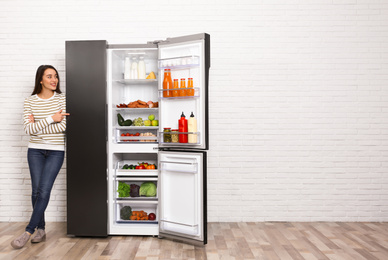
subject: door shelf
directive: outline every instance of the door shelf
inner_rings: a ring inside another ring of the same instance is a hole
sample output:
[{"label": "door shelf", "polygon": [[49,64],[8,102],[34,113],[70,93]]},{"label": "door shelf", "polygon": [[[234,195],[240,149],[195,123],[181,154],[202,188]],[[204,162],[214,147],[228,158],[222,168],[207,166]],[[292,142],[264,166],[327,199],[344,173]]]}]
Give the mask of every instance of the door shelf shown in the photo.
[{"label": "door shelf", "polygon": [[[183,96],[178,96],[164,97],[164,92],[168,91],[172,92],[175,90],[177,90],[179,94],[180,89],[181,90],[186,90],[184,91],[191,90],[193,89],[191,88],[180,88],[176,89],[158,89],[159,95],[159,100],[164,99],[188,99],[199,98],[200,96],[200,89],[198,88],[193,88],[194,90],[194,95],[193,95],[187,96],[189,95]],[[171,94],[172,96],[172,93]]]},{"label": "door shelf", "polygon": [[197,67],[199,66],[199,60],[200,62],[199,56],[183,56],[181,57],[170,58],[164,59],[159,59],[158,63],[159,65],[159,69],[163,69],[167,68],[172,69],[184,69],[188,68]]},{"label": "door shelf", "polygon": [[150,130],[155,130],[159,129],[159,126],[122,126],[116,125],[115,128],[121,130],[145,130],[143,129]]},{"label": "door shelf", "polygon": [[[167,144],[173,146],[181,146],[194,145],[198,145],[200,140],[200,132],[159,132],[159,136],[160,144]],[[179,135],[181,134],[185,134],[190,135],[188,134],[196,135],[197,139],[198,140],[194,143],[179,143]],[[168,138],[168,139],[172,140],[174,139],[173,135],[178,135],[178,142],[165,142],[165,135],[168,135],[172,137]]]},{"label": "door shelf", "polygon": [[144,86],[148,85],[153,86],[157,85],[158,81],[157,79],[123,79],[119,80],[116,80],[114,81],[125,85],[144,85]]}]

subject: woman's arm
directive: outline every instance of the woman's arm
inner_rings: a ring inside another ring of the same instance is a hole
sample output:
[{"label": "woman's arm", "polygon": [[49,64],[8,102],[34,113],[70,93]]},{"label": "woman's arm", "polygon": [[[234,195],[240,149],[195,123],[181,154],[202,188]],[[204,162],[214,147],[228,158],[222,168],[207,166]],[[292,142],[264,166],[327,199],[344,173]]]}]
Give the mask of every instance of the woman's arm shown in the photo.
[{"label": "woman's arm", "polygon": [[54,121],[51,116],[48,117],[42,120],[35,122],[35,120],[31,120],[32,111],[31,108],[30,104],[27,99],[24,102],[24,103],[23,124],[25,132],[29,135],[36,134],[41,131],[48,126]]}]

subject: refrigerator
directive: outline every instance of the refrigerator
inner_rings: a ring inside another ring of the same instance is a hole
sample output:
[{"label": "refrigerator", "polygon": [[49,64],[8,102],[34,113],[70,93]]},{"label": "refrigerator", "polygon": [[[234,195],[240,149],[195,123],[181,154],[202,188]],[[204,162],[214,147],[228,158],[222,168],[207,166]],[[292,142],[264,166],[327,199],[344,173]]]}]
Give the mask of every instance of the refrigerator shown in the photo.
[{"label": "refrigerator", "polygon": [[[66,157],[67,161],[67,234],[75,236],[104,237],[110,235],[146,235],[183,241],[188,243],[202,245],[207,243],[207,151],[209,147],[208,87],[210,63],[210,36],[205,33],[157,40],[141,44],[109,44],[104,40],[80,41],[66,41],[66,84],[67,110],[70,114],[67,121]],[[172,80],[187,82],[192,78],[193,86],[179,84],[175,94],[164,86],[165,72],[170,72]],[[179,129],[179,121],[183,113],[189,120],[192,113],[196,121],[196,128],[189,131]],[[185,140],[188,136],[192,137],[189,141]]]}]

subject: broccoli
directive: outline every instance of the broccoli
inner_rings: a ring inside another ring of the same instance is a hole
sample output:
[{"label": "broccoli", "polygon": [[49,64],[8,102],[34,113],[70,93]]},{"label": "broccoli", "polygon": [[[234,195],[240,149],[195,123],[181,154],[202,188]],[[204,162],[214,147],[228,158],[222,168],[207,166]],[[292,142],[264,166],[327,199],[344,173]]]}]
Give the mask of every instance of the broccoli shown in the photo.
[{"label": "broccoli", "polygon": [[121,208],[120,213],[120,218],[123,220],[130,220],[130,218],[132,215],[132,210],[130,206],[123,206],[125,207]]}]

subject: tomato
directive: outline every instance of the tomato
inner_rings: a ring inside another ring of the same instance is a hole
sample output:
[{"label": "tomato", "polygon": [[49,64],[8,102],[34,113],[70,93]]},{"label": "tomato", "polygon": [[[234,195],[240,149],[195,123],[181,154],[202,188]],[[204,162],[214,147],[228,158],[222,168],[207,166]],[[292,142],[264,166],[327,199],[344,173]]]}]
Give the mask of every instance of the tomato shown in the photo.
[{"label": "tomato", "polygon": [[122,132],[121,136],[125,136],[124,132],[123,134]]},{"label": "tomato", "polygon": [[126,136],[130,136],[130,134],[128,133],[126,133]]},{"label": "tomato", "polygon": [[135,136],[140,136],[140,133],[136,133]]}]

